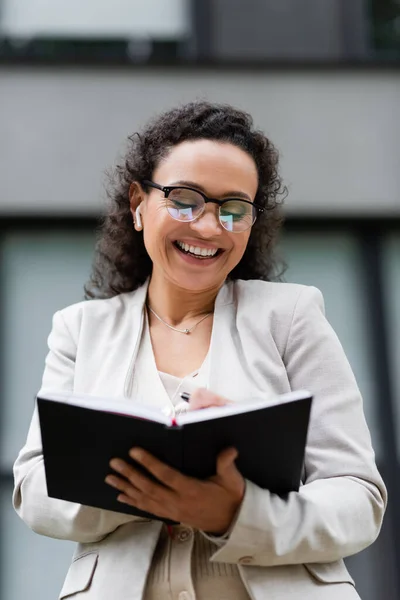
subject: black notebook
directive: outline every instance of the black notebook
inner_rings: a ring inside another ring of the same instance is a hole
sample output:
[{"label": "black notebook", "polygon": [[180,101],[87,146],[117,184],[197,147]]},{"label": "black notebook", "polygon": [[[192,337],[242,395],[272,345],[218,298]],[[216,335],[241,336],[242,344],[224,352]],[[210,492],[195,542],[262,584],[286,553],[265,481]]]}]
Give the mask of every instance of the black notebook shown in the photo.
[{"label": "black notebook", "polygon": [[119,457],[133,464],[127,453],[133,446],[142,447],[171,466],[188,475],[203,479],[215,474],[217,454],[225,448],[234,446],[239,453],[236,464],[243,476],[263,488],[280,495],[299,490],[311,404],[310,392],[299,391],[268,399],[185,412],[173,419],[149,407],[127,400],[58,394],[37,396],[48,496],[108,510],[148,517],[158,518],[117,501],[118,492],[103,481],[112,470],[109,465],[110,458]]}]

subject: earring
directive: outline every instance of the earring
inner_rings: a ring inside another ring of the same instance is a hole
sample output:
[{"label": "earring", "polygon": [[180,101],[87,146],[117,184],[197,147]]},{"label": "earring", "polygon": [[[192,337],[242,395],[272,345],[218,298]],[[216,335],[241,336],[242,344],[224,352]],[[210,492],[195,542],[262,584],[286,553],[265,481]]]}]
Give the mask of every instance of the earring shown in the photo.
[{"label": "earring", "polygon": [[138,229],[142,229],[143,228],[140,213],[140,205],[139,205],[136,210],[135,213],[135,223]]}]

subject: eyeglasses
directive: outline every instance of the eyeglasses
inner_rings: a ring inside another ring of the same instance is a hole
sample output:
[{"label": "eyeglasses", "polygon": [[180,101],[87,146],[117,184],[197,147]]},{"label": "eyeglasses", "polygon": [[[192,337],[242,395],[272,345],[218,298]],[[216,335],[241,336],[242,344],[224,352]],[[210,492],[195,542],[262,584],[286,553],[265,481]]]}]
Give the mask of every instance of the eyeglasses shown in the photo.
[{"label": "eyeglasses", "polygon": [[166,205],[167,210],[171,217],[180,222],[191,222],[196,220],[204,213],[206,204],[210,202],[218,205],[219,209],[219,220],[222,226],[228,231],[236,233],[240,233],[245,231],[252,227],[259,213],[264,212],[264,208],[249,201],[237,198],[229,198],[221,200],[207,197],[205,194],[193,188],[181,186],[163,186],[148,180],[143,180],[141,183],[145,186],[151,187],[162,191],[167,202]]}]

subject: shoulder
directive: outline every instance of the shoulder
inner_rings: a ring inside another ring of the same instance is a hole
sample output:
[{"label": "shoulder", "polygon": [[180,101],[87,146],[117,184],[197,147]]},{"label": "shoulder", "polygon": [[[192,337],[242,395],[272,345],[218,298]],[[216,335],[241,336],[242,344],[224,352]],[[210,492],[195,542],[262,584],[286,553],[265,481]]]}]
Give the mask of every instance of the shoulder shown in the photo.
[{"label": "shoulder", "polygon": [[53,328],[61,327],[67,329],[71,335],[78,334],[83,325],[88,326],[93,329],[101,325],[102,329],[107,322],[107,327],[112,327],[114,323],[121,323],[132,314],[135,306],[142,307],[146,293],[145,289],[142,287],[132,292],[119,294],[111,298],[103,299],[97,299],[82,301],[68,306],[56,312],[53,318]]},{"label": "shoulder", "polygon": [[126,310],[134,301],[134,296],[135,292],[120,294],[114,297],[105,299],[101,299],[85,300],[68,306],[58,311],[63,318],[68,321],[76,319],[83,315],[91,315],[101,317],[117,311]]},{"label": "shoulder", "polygon": [[325,316],[323,296],[319,289],[314,287],[295,283],[268,282],[257,280],[237,280],[232,283],[231,300],[235,304],[236,320],[237,325],[252,333],[255,339],[260,339],[261,345],[266,335],[270,335],[279,351],[282,357],[289,342],[293,337],[293,329],[297,332],[300,326],[306,337],[316,331],[321,323],[326,321]]},{"label": "shoulder", "polygon": [[272,312],[276,314],[281,314],[292,315],[297,310],[302,310],[305,306],[316,305],[324,312],[324,300],[321,292],[317,287],[293,283],[273,282],[269,282],[257,280],[237,280],[233,282],[234,296],[239,307],[249,310],[253,309],[262,312]]}]

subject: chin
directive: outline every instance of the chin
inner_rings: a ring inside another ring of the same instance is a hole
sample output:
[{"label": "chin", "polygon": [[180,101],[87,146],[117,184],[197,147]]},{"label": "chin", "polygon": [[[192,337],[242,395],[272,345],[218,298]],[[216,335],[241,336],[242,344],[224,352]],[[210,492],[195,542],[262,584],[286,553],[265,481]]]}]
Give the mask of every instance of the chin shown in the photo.
[{"label": "chin", "polygon": [[219,289],[225,280],[226,278],[226,274],[225,277],[222,273],[217,276],[212,277],[208,276],[201,276],[198,274],[193,274],[188,276],[188,274],[183,274],[178,277],[174,277],[174,280],[179,287],[189,291],[200,292],[212,289]]}]

